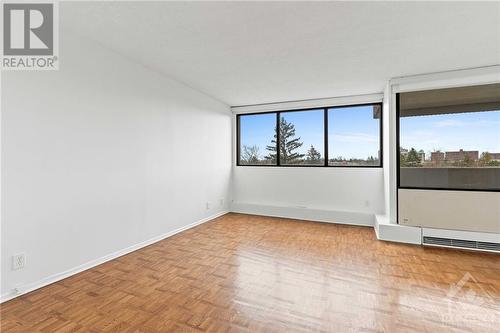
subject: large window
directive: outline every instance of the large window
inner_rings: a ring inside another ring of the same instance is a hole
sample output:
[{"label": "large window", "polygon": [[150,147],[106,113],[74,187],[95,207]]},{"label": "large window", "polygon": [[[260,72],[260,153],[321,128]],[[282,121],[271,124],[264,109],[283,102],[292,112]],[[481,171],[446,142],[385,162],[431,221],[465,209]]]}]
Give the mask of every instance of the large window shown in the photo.
[{"label": "large window", "polygon": [[329,140],[328,144],[329,154],[329,165],[337,166],[376,166],[380,165],[381,157],[381,132],[380,128],[381,116],[381,105],[368,105],[353,107],[349,107],[333,108],[328,110],[328,126]]},{"label": "large window", "polygon": [[239,130],[240,136],[239,163],[242,165],[276,165],[276,156],[270,152],[276,151],[276,114],[268,113],[266,114],[262,114],[250,115],[239,117]]},{"label": "large window", "polygon": [[382,107],[380,103],[373,104],[286,111],[252,114],[237,115],[237,165],[267,166],[360,167],[382,167],[381,131]]},{"label": "large window", "polygon": [[315,110],[313,111],[285,112],[280,113],[280,165],[324,165],[324,110]]},{"label": "large window", "polygon": [[398,183],[400,188],[470,190],[500,190],[500,83],[480,86],[453,88],[413,92],[398,94],[399,162],[399,172]]}]

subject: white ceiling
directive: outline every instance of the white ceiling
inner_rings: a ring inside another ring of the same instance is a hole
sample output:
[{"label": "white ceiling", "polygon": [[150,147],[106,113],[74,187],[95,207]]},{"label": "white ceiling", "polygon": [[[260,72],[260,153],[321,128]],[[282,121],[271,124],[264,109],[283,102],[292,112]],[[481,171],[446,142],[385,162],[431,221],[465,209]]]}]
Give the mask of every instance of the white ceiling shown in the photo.
[{"label": "white ceiling", "polygon": [[84,36],[91,38],[128,57],[233,106],[381,92],[387,80],[393,77],[496,64],[500,64],[500,2],[479,3],[453,2],[373,2],[369,3],[353,2],[120,2],[62,2],[60,7],[61,29],[72,29]]}]

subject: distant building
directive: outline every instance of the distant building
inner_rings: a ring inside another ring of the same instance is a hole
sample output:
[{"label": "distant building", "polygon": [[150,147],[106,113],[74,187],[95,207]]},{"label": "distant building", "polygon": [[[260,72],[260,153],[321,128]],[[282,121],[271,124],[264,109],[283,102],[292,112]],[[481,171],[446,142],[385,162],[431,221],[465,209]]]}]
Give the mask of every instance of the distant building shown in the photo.
[{"label": "distant building", "polygon": [[489,153],[489,154],[491,158],[491,160],[500,161],[500,153]]},{"label": "distant building", "polygon": [[445,160],[445,153],[438,151],[436,152],[431,152],[431,161],[434,162],[441,162]]},{"label": "distant building", "polygon": [[422,164],[423,163],[425,162],[425,152],[423,150],[419,150],[418,153],[419,156]]},{"label": "distant building", "polygon": [[454,151],[446,152],[445,155],[445,159],[446,161],[455,162],[462,161],[464,160],[466,156],[472,160],[476,162],[479,158],[479,151],[465,151],[462,149],[458,150],[460,151]]}]

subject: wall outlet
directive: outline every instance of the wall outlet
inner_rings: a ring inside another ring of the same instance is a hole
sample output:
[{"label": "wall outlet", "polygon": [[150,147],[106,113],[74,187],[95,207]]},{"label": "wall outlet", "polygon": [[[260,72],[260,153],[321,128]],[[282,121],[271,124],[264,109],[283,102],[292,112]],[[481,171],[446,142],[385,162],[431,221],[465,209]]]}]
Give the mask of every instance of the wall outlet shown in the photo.
[{"label": "wall outlet", "polygon": [[408,218],[402,218],[402,224],[406,224],[410,223],[410,219]]},{"label": "wall outlet", "polygon": [[219,203],[220,207],[223,207],[224,205],[224,198],[220,198]]},{"label": "wall outlet", "polygon": [[18,254],[13,256],[12,257],[12,270],[18,270],[24,268],[26,260],[24,254]]},{"label": "wall outlet", "polygon": [[212,207],[211,202],[206,202],[206,208],[207,210],[211,209],[211,205]]}]

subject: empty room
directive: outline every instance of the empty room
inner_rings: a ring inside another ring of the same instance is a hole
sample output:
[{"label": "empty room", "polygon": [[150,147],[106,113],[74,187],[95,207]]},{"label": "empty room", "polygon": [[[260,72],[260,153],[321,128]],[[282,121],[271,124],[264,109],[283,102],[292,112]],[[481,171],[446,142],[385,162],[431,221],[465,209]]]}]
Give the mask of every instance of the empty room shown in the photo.
[{"label": "empty room", "polygon": [[1,2],[1,257],[0,332],[245,332],[249,333],[362,332],[467,333],[498,332],[500,325],[500,2],[320,1],[28,1],[6,0]]}]

